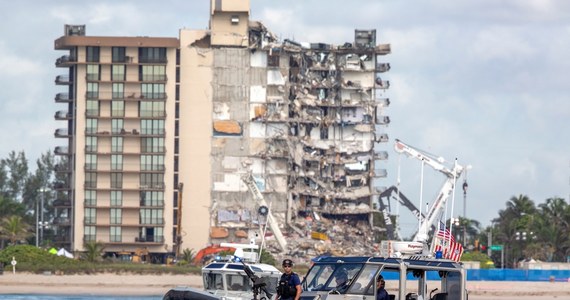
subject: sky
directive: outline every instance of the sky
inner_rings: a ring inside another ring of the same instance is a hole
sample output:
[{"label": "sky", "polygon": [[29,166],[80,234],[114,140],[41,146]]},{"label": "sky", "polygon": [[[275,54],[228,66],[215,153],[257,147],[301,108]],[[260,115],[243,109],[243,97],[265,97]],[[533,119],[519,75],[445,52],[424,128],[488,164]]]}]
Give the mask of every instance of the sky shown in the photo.
[{"label": "sky", "polygon": [[[418,205],[420,197],[424,204],[434,198],[444,180],[443,175],[426,166],[423,172],[419,161],[396,153],[393,149],[395,139],[459,164],[473,166],[467,173],[468,190],[465,198],[460,188],[464,178],[460,178],[453,205],[447,207],[446,217],[462,215],[488,226],[512,196],[526,195],[538,205],[553,196],[568,199],[570,192],[570,134],[568,127],[570,116],[570,85],[568,74],[570,67],[570,0],[482,0],[472,1],[424,0],[416,1],[394,0],[361,0],[349,2],[342,0],[295,0],[285,1],[251,0],[251,19],[260,21],[282,40],[287,38],[301,42],[320,42],[339,45],[354,41],[354,29],[377,29],[377,43],[391,44],[392,53],[382,58],[392,66],[382,79],[391,81],[387,94],[391,102],[385,113],[392,120],[388,126],[380,129],[389,135],[390,141],[377,147],[390,153],[390,159],[384,166],[389,176],[379,184],[386,187],[400,183],[401,191]],[[54,138],[54,129],[65,126],[63,121],[54,121],[54,113],[67,107],[54,101],[55,94],[64,90],[54,84],[55,77],[66,72],[55,67],[55,59],[67,53],[54,50],[54,40],[63,35],[64,24],[85,24],[88,36],[134,36],[177,37],[181,28],[208,29],[209,1],[205,0],[123,0],[80,1],[70,0],[37,1],[22,0],[5,2],[0,15],[0,128],[4,128],[0,145],[0,158],[5,158],[10,151],[24,151],[33,167],[38,156],[65,142]],[[402,226],[414,226],[407,223],[402,220]]]}]

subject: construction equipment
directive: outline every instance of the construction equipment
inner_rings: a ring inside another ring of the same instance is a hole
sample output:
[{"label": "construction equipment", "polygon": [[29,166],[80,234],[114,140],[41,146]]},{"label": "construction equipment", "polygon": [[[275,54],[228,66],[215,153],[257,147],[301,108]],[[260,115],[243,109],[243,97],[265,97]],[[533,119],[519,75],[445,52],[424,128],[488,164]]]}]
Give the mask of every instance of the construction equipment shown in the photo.
[{"label": "construction equipment", "polygon": [[399,202],[402,205],[409,209],[411,213],[419,219],[419,220],[425,218],[421,212],[396,186],[391,186],[379,195],[379,208],[383,215],[385,223],[388,239],[393,240],[395,237],[395,231],[394,226],[390,217],[391,210],[390,203],[390,198],[392,198]]},{"label": "construction equipment", "polygon": [[247,175],[242,176],[242,180],[246,185],[251,193],[259,208],[258,210],[259,212],[267,215],[267,222],[277,241],[282,250],[286,251],[287,242],[284,237],[280,229],[278,224],[274,218],[265,200],[254,179],[252,174],[248,173]]},{"label": "construction equipment", "polygon": [[179,183],[178,188],[177,210],[177,224],[176,233],[175,254],[176,258],[178,259],[180,258],[182,239],[182,227],[181,223],[182,215],[182,207],[183,183]]},{"label": "construction equipment", "polygon": [[[437,220],[441,219],[447,200],[454,189],[456,182],[459,178],[466,167],[459,165],[456,159],[452,168],[445,167],[443,158],[439,158],[408,145],[397,139],[396,138],[395,151],[416,158],[444,175],[446,178],[440,190],[424,218],[420,212],[420,217],[418,230],[413,237],[412,242],[398,241],[383,241],[381,247],[386,248],[386,251],[391,252],[397,247],[411,254],[427,253],[428,249],[428,231],[435,225]],[[418,245],[423,244],[423,251],[419,251]]]},{"label": "construction equipment", "polygon": [[213,245],[202,249],[194,256],[193,263],[196,265],[202,264],[206,262],[211,255],[217,254],[221,252],[232,252],[232,253],[236,250],[234,247],[222,245]]}]

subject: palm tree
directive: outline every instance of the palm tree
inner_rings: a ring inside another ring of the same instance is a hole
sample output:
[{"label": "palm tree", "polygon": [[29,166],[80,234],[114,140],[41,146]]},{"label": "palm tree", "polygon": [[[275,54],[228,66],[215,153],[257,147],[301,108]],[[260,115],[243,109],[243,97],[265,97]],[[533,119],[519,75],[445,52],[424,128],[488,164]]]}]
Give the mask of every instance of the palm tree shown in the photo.
[{"label": "palm tree", "polygon": [[88,261],[90,262],[94,262],[99,261],[102,259],[103,252],[105,248],[104,244],[102,242],[90,241],[84,244],[85,251],[83,254],[83,258]]},{"label": "palm tree", "polygon": [[544,250],[548,255],[546,258],[547,260],[562,261],[566,260],[566,254],[570,248],[570,238],[568,235],[570,228],[570,207],[563,198],[548,198],[545,203],[539,205],[540,210],[535,219],[534,226],[537,238],[536,242],[540,244]]},{"label": "palm tree", "polygon": [[8,239],[13,246],[18,242],[24,240],[32,235],[31,226],[25,222],[23,220],[21,216],[13,215],[15,216],[5,217],[0,224],[0,237],[3,239]]}]

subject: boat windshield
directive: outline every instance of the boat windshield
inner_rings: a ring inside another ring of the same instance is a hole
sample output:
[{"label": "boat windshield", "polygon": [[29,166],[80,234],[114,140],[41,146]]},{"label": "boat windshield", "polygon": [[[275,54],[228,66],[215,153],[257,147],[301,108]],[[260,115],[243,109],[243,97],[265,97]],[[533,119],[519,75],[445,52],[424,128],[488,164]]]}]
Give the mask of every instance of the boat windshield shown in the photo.
[{"label": "boat windshield", "polygon": [[321,264],[315,265],[310,269],[305,278],[302,285],[304,290],[309,291],[328,291],[335,290],[341,292],[345,291],[350,285],[355,277],[365,265],[361,263],[345,263],[341,264],[335,263],[330,264]]}]

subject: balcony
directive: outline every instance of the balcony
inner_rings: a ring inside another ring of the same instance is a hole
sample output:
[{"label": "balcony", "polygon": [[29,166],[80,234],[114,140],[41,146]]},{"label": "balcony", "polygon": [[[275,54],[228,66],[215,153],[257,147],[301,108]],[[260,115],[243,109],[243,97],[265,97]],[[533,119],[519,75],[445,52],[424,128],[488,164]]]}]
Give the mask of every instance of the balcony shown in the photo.
[{"label": "balcony", "polygon": [[383,80],[378,76],[377,75],[375,82],[375,88],[378,89],[388,89],[390,86],[390,82],[385,80]]},{"label": "balcony", "polygon": [[55,119],[58,120],[69,120],[73,118],[73,115],[67,111],[57,111],[54,116]]},{"label": "balcony", "polygon": [[68,67],[76,63],[77,61],[77,57],[68,55],[65,55],[58,58],[55,63],[56,67]]},{"label": "balcony", "polygon": [[390,69],[391,68],[389,63],[377,63],[376,66],[376,71],[381,73],[389,71]]},{"label": "balcony", "polygon": [[165,75],[142,75],[141,74],[140,79],[142,82],[166,82],[167,80],[167,76]]},{"label": "balcony", "polygon": [[54,153],[56,155],[70,155],[69,148],[64,146],[57,146],[56,148],[55,146]]},{"label": "balcony", "polygon": [[59,173],[67,173],[71,172],[71,169],[69,165],[67,164],[57,164],[54,166],[54,170]]},{"label": "balcony", "polygon": [[53,225],[67,226],[71,225],[71,219],[67,218],[56,218],[54,219],[53,220]]},{"label": "balcony", "polygon": [[56,129],[54,136],[57,138],[67,138],[71,137],[70,133],[69,133],[68,129],[60,128],[61,129]]},{"label": "balcony", "polygon": [[144,237],[137,237],[135,238],[135,242],[140,243],[164,243],[164,237],[162,236],[148,236]]},{"label": "balcony", "polygon": [[57,77],[56,75],[55,84],[58,85],[69,85],[73,83],[68,75],[58,75]]},{"label": "balcony", "polygon": [[54,201],[53,204],[54,207],[62,208],[71,207],[71,201],[68,199],[58,199]]},{"label": "balcony", "polygon": [[53,188],[58,191],[61,191],[70,190],[70,184],[66,182],[63,182],[59,181],[61,182],[56,182],[53,184]]},{"label": "balcony", "polygon": [[57,93],[55,97],[55,102],[58,103],[68,103],[73,102],[74,99],[71,98],[69,94],[70,93]]}]

